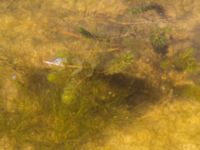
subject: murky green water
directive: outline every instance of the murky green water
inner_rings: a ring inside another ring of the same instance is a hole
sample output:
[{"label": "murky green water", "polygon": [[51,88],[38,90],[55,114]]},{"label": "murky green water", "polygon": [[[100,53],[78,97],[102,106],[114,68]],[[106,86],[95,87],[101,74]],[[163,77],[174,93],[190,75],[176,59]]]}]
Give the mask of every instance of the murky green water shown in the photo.
[{"label": "murky green water", "polygon": [[200,2],[193,0],[180,0],[176,2],[171,0],[141,0],[98,0],[48,0],[44,1],[38,0],[25,1],[21,0],[2,0],[0,4],[0,150],[107,150],[199,150],[200,114],[199,61],[199,25],[200,21],[199,10]]}]

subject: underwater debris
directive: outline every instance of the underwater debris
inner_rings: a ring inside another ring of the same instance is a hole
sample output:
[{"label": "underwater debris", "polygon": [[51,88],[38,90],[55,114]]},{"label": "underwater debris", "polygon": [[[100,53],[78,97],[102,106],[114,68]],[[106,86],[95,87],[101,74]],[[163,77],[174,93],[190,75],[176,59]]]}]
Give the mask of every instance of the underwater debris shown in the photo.
[{"label": "underwater debris", "polygon": [[65,59],[63,58],[57,58],[52,61],[44,61],[44,63],[50,66],[57,66],[64,67],[64,65]]},{"label": "underwater debris", "polygon": [[17,77],[16,74],[13,74],[11,78],[13,79],[11,80],[16,80]]},{"label": "underwater debris", "polygon": [[94,39],[92,38],[97,38],[97,36],[91,33],[84,28],[82,27],[79,28],[79,33],[84,36],[84,37]]}]

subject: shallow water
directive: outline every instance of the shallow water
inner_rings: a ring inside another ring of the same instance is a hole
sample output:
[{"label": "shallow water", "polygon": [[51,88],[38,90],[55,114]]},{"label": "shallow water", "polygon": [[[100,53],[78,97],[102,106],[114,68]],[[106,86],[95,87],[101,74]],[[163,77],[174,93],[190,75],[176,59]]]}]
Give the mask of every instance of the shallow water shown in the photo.
[{"label": "shallow water", "polygon": [[[37,0],[30,1],[14,0],[0,1],[0,137],[0,150],[82,150],[155,150],[199,150],[200,133],[200,102],[199,73],[195,65],[199,60],[199,25],[200,21],[199,10],[200,2],[193,0],[180,0],[176,2],[171,0],[152,0],[153,5],[163,9],[161,14],[155,9],[150,10],[140,9],[150,4],[146,1],[132,0],[109,1],[105,0],[49,0],[45,1]],[[167,55],[155,50],[156,45],[161,50],[167,43]],[[194,57],[187,52],[188,49],[195,49]],[[188,58],[186,63],[180,59],[175,60],[179,55],[184,58]],[[177,67],[171,66],[170,63],[176,63]]]}]

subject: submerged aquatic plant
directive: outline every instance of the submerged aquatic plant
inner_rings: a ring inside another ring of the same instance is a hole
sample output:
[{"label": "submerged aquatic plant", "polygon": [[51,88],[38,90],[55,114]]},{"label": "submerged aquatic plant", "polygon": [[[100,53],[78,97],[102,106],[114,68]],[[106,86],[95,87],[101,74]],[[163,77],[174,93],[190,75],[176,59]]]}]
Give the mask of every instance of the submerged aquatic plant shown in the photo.
[{"label": "submerged aquatic plant", "polygon": [[[191,53],[181,53],[176,56],[168,57],[166,55],[165,60],[158,60],[158,54],[165,52],[168,41],[167,36],[164,31],[156,31],[153,35],[151,41],[145,40],[150,37],[143,33],[138,37],[133,28],[154,30],[155,25],[146,24],[137,26],[133,23],[127,23],[126,20],[132,20],[133,16],[125,15],[130,8],[124,0],[106,2],[102,1],[83,0],[79,1],[74,0],[66,1],[59,0],[57,1],[52,0],[44,1],[39,0],[31,1],[4,1],[0,2],[1,10],[1,26],[0,77],[0,138],[6,136],[15,149],[58,150],[75,150],[84,149],[83,147],[86,143],[96,141],[103,143],[107,138],[107,134],[103,134],[103,130],[113,126],[118,127],[124,126],[131,121],[141,119],[135,119],[147,111],[148,105],[152,102],[153,104],[161,98],[169,95],[168,91],[175,88],[174,77],[187,70],[189,74],[196,68],[196,60],[192,57]],[[151,10],[162,12],[162,8],[154,4],[137,9],[140,12]],[[199,88],[188,90],[188,94],[198,97]],[[84,24],[88,28],[80,27],[78,32],[81,36],[74,34],[80,24]],[[165,89],[167,83],[169,90],[163,94],[161,88]],[[98,29],[98,36],[92,32],[94,28]],[[99,35],[105,35],[106,39],[95,40],[99,39]],[[170,77],[164,74],[174,72]],[[62,51],[62,54],[57,55],[57,51]],[[153,47],[157,53],[152,53]],[[56,59],[51,60],[47,59],[52,57]],[[139,138],[144,137],[142,132]],[[165,81],[162,81],[163,73]],[[123,32],[127,34],[120,36]],[[17,77],[12,73],[16,73]],[[7,148],[9,150],[13,148]]]},{"label": "submerged aquatic plant", "polygon": [[157,3],[148,3],[150,4],[145,4],[141,6],[134,8],[133,8],[130,10],[132,14],[140,14],[148,11],[155,10],[159,15],[164,16],[165,16],[165,10],[163,6]]},{"label": "submerged aquatic plant", "polygon": [[121,73],[123,72],[130,67],[133,62],[134,58],[133,54],[129,52],[128,54],[128,52],[123,54],[122,54],[117,57],[109,62],[108,63],[106,66],[105,70],[105,74],[109,74],[107,75],[112,74],[110,75],[115,74]]},{"label": "submerged aquatic plant", "polygon": [[151,33],[150,37],[150,41],[153,47],[156,52],[162,54],[166,54],[168,49],[168,40],[167,33],[165,29],[159,29],[161,28],[157,29]]},{"label": "submerged aquatic plant", "polygon": [[193,74],[199,72],[200,68],[200,65],[196,59],[194,55],[195,49],[193,48],[188,48],[190,49],[182,50],[180,51],[175,54],[169,58],[166,59],[161,62],[161,67],[166,70],[170,70],[168,69],[174,70],[180,72],[187,72]]}]

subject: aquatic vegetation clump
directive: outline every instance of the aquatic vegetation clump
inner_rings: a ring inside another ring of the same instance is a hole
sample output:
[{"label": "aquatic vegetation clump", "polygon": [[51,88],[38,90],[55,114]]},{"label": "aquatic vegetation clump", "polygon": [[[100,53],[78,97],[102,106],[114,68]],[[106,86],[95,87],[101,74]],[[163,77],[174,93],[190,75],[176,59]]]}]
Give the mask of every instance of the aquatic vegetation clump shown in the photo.
[{"label": "aquatic vegetation clump", "polygon": [[192,74],[199,72],[200,67],[198,62],[195,57],[194,52],[195,54],[195,49],[191,48],[185,50],[181,50],[179,51],[171,57],[167,59],[162,61],[161,66],[164,69],[171,69],[171,70],[173,69],[179,72],[185,72],[194,73]]},{"label": "aquatic vegetation clump", "polygon": [[151,43],[156,52],[162,54],[166,54],[168,49],[168,39],[167,34],[168,34],[165,29],[157,29],[151,33],[150,38]]},{"label": "aquatic vegetation clump", "polygon": [[106,68],[105,69],[105,73],[108,74],[116,74],[124,72],[133,62],[134,61],[134,57],[132,53],[124,53],[126,54],[122,54],[116,58],[112,60],[108,63]]},{"label": "aquatic vegetation clump", "polygon": [[[91,0],[50,0],[46,1],[36,0],[32,1],[14,0],[0,1],[0,20],[1,24],[0,31],[0,125],[0,149],[39,150],[85,150],[84,145],[91,143],[97,143],[102,146],[111,139],[104,130],[115,128],[121,129],[142,116],[155,104],[175,98],[191,97],[195,100],[199,99],[199,85],[193,81],[192,76],[199,73],[199,64],[195,58],[193,48],[180,48],[172,45],[168,35],[177,35],[168,30],[168,24],[163,16],[161,20],[157,19],[164,15],[164,6],[153,2],[131,11],[140,15],[131,15],[126,12],[136,5],[134,1],[114,0],[101,0],[97,1]],[[146,124],[154,126],[155,121],[160,128],[159,119],[152,116],[154,120],[152,124],[144,121],[133,127],[138,131],[139,126]],[[141,15],[149,15],[150,19],[159,22],[166,27],[158,27],[157,22],[147,20]],[[1,140],[9,143],[13,148],[1,148]],[[153,138],[151,142],[160,142],[160,139]],[[156,15],[155,19],[151,19],[152,15]],[[156,129],[152,127],[152,133]],[[152,10],[157,13],[148,12]]]},{"label": "aquatic vegetation clump", "polygon": [[133,8],[130,10],[132,14],[138,14],[145,13],[145,12],[153,10],[157,12],[156,13],[160,15],[161,16],[165,16],[165,10],[163,6],[157,3],[152,3],[154,2],[147,4],[142,4],[144,5],[134,8]]}]

